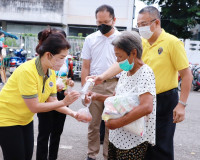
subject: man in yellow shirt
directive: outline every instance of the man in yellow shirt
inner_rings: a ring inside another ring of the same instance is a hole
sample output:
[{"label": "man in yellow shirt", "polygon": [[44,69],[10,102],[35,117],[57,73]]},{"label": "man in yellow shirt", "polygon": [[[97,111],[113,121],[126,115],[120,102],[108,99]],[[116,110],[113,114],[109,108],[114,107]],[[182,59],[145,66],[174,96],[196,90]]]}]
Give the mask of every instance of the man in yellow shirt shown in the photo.
[{"label": "man in yellow shirt", "polygon": [[[140,35],[144,38],[143,41],[143,53],[142,58],[144,62],[150,66],[153,70],[155,75],[156,83],[157,102],[156,129],[156,146],[149,146],[145,160],[174,160],[174,153],[173,140],[176,124],[184,120],[185,116],[185,109],[187,100],[190,90],[192,80],[192,76],[189,68],[189,65],[183,43],[179,39],[174,36],[170,34],[165,32],[161,27],[160,13],[155,7],[151,6],[147,6],[140,11],[138,16],[137,23]],[[181,76],[182,80],[182,84],[181,89],[180,98],[179,100],[177,87],[178,85],[178,71]]]}]

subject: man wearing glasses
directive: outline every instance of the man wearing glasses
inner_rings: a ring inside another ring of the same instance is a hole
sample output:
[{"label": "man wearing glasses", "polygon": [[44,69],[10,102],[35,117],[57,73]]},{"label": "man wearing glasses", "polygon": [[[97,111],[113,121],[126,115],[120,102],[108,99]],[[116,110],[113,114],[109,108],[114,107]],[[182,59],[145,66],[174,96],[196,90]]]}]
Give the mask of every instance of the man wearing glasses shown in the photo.
[{"label": "man wearing glasses", "polygon": [[[161,27],[160,13],[155,7],[151,6],[147,6],[140,11],[138,16],[137,23],[140,35],[143,37],[143,53],[142,57],[143,61],[151,67],[154,72],[156,81],[157,106],[156,125],[156,146],[149,146],[145,160],[174,160],[174,153],[173,140],[176,124],[184,120],[185,116],[185,109],[187,100],[190,90],[192,79],[191,70],[190,72],[188,60],[186,54],[183,43],[179,39],[174,36],[170,34],[165,32]],[[178,71],[181,76],[182,80],[180,98],[178,95]]]},{"label": "man wearing glasses", "polygon": [[[81,76],[81,82],[83,86],[85,83],[85,78],[90,75],[100,75],[109,68],[112,64],[116,62],[116,58],[113,45],[111,43],[116,36],[120,34],[114,26],[116,20],[114,10],[111,6],[106,5],[102,5],[96,9],[95,15],[96,17],[96,23],[99,31],[93,33],[86,37],[82,50],[81,57],[83,60]],[[92,120],[89,124],[88,131],[88,155],[87,160],[91,160],[96,159],[96,155],[97,155],[100,149],[100,143],[99,130],[101,121],[101,117],[104,107],[103,102],[93,101],[90,106],[89,109],[92,116]],[[94,87],[93,90],[95,92],[108,95],[112,95],[118,79],[116,77],[105,81],[101,84]],[[103,146],[103,154],[105,160],[108,156],[108,130],[109,129],[105,128],[105,134]]]}]

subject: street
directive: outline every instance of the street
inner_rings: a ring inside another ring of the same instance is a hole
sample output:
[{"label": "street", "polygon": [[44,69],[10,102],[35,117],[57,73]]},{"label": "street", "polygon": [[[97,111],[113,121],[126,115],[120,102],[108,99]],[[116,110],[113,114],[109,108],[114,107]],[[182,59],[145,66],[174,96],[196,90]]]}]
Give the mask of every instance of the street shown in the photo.
[{"label": "street", "polygon": [[[186,109],[186,119],[181,123],[177,125],[174,141],[175,147],[175,160],[200,160],[200,133],[199,135],[200,129],[199,121],[200,115],[200,92],[195,92],[191,91],[188,101],[188,105]],[[76,121],[76,120],[68,116],[67,116],[63,133],[61,139],[58,160],[84,160],[87,155],[87,128],[88,124]],[[35,143],[33,156],[33,160],[35,160],[37,135],[37,126],[38,122],[35,114],[34,121],[34,133]],[[79,98],[75,103],[70,106],[70,108],[77,111],[79,109],[83,106]],[[75,84],[74,90],[80,91],[81,87],[80,81],[76,81]],[[103,160],[102,151],[102,144],[99,152],[102,154],[99,154],[97,160]],[[4,160],[3,159],[2,153],[0,149],[0,160]]]}]

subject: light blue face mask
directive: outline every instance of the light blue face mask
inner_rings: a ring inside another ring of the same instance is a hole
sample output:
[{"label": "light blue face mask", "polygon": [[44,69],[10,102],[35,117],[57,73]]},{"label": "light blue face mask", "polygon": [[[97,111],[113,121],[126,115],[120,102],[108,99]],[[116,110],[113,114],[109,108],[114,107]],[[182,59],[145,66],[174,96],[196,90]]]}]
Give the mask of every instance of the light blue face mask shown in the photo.
[{"label": "light blue face mask", "polygon": [[134,64],[134,62],[131,64],[130,65],[128,59],[127,59],[121,62],[119,62],[119,65],[121,69],[125,71],[129,71],[133,68]]},{"label": "light blue face mask", "polygon": [[3,37],[1,37],[0,40],[1,41],[3,42],[5,38]]}]

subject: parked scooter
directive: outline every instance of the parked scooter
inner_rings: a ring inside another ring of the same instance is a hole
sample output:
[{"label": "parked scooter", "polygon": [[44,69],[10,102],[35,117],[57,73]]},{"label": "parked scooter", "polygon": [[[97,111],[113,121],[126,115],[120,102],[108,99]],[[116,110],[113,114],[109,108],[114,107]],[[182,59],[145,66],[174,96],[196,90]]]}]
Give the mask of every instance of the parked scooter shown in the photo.
[{"label": "parked scooter", "polygon": [[192,71],[193,79],[192,83],[193,85],[193,91],[198,91],[200,88],[200,65],[198,64],[197,64],[193,66],[191,70]]},{"label": "parked scooter", "polygon": [[14,55],[16,56],[10,57],[10,62],[9,66],[10,66],[9,72],[12,74],[17,67],[26,61],[27,51],[26,51],[22,49],[18,49],[14,51]]}]

